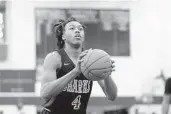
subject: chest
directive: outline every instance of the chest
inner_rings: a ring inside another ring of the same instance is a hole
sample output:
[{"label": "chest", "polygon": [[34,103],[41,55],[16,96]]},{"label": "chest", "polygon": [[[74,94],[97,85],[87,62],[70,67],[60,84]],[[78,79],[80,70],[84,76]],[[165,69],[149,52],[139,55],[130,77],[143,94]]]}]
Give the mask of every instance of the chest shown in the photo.
[{"label": "chest", "polygon": [[69,57],[71,63],[75,66],[76,66],[77,62],[77,60],[78,58]]}]

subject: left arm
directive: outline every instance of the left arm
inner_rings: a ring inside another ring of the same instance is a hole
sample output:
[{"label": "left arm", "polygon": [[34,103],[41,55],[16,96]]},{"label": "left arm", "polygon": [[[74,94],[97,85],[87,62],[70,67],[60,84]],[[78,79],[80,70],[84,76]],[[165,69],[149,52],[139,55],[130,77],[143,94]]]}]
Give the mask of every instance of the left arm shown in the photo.
[{"label": "left arm", "polygon": [[98,82],[103,91],[108,99],[112,101],[114,101],[116,99],[117,95],[117,87],[110,75],[103,80],[99,80]]}]

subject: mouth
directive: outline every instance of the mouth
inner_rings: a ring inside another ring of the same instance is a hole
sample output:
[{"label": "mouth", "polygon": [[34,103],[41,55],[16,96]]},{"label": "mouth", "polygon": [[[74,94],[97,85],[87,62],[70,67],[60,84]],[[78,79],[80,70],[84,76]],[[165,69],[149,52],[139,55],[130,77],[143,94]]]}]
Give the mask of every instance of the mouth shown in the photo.
[{"label": "mouth", "polygon": [[75,38],[77,39],[81,39],[81,36],[80,35],[76,35]]}]

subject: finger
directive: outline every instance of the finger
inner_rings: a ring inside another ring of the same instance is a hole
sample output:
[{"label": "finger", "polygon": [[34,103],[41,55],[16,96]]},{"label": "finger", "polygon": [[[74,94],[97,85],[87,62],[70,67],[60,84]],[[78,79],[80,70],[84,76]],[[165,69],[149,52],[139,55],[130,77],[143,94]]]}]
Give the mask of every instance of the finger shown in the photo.
[{"label": "finger", "polygon": [[80,61],[81,62],[85,61],[84,60],[83,57]]},{"label": "finger", "polygon": [[111,75],[112,73],[112,68],[109,73],[108,71],[108,75]]},{"label": "finger", "polygon": [[111,67],[110,71],[111,69],[111,72],[115,71],[115,67]]},{"label": "finger", "polygon": [[80,54],[80,55],[87,54],[87,52],[83,52],[81,53]]},{"label": "finger", "polygon": [[88,52],[92,50],[92,48],[88,49],[90,50],[86,50],[81,53],[79,57],[79,59],[83,58]]},{"label": "finger", "polygon": [[83,61],[84,60],[79,60],[78,63],[82,63]]},{"label": "finger", "polygon": [[86,53],[87,55],[88,51],[88,50],[85,51],[80,54],[82,54]]},{"label": "finger", "polygon": [[89,50],[86,50],[81,53],[88,53]]},{"label": "finger", "polygon": [[81,57],[85,56],[87,53],[81,53],[80,56]]},{"label": "finger", "polygon": [[111,71],[110,69],[111,73],[115,71],[115,69],[111,69]]},{"label": "finger", "polygon": [[83,53],[88,53],[93,49],[91,48],[89,49],[82,52]]},{"label": "finger", "polygon": [[112,72],[116,70],[114,69],[113,67]]},{"label": "finger", "polygon": [[116,62],[113,60],[111,60],[112,64]]},{"label": "finger", "polygon": [[79,60],[83,58],[86,54],[87,53],[83,53],[79,55]]},{"label": "finger", "polygon": [[112,68],[115,68],[115,66],[116,65],[112,64]]}]

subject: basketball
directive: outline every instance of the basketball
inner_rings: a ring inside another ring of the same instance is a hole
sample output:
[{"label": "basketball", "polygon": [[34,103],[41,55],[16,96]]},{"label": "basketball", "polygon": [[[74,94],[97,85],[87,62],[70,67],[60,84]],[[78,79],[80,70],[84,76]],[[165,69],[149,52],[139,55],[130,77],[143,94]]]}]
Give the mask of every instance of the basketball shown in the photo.
[{"label": "basketball", "polygon": [[102,50],[98,49],[94,49],[90,51],[89,51],[86,56],[83,57],[83,62],[81,64],[81,70],[85,77],[90,80],[96,81],[104,79],[105,77],[110,75],[111,74],[112,62],[108,53]]}]

